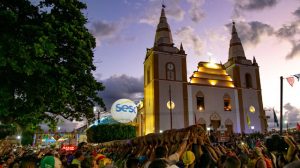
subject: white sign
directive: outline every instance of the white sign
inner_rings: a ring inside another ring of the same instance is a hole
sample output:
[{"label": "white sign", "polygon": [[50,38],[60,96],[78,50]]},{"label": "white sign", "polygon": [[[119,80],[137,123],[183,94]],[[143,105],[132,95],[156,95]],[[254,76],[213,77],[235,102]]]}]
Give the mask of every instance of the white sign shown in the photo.
[{"label": "white sign", "polygon": [[137,114],[137,109],[136,104],[132,101],[128,99],[120,99],[113,103],[113,104],[111,108],[111,112],[113,119],[114,119],[119,122],[123,123],[127,123],[133,121],[135,118]]}]

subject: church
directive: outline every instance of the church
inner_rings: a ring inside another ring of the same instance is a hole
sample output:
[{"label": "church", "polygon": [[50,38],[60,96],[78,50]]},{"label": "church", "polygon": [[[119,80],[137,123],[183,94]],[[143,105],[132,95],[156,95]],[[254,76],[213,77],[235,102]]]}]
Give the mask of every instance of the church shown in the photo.
[{"label": "church", "polygon": [[233,22],[228,58],[225,64],[200,61],[194,68],[195,70],[192,75],[187,78],[187,71],[186,54],[181,43],[180,48],[174,47],[171,30],[165,14],[164,8],[162,8],[160,18],[157,27],[153,47],[147,50],[144,62],[144,100],[141,115],[142,122],[140,125],[141,134],[156,133],[171,129],[177,129],[196,124],[200,124],[204,129],[211,130],[224,130],[228,133],[240,133],[265,132],[267,129],[266,117],[263,108],[259,70],[259,66],[255,59],[251,60],[247,59],[240,39],[237,32],[234,21]]}]

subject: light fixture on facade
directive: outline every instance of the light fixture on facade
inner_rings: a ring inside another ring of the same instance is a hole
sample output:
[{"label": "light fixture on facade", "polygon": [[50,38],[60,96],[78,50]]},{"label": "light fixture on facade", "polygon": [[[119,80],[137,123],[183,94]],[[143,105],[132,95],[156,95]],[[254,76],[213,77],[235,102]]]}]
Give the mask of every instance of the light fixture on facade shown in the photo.
[{"label": "light fixture on facade", "polygon": [[255,113],[255,107],[251,105],[249,108],[249,110],[251,113]]},{"label": "light fixture on facade", "polygon": [[211,85],[215,86],[217,84],[217,80],[208,80]]},{"label": "light fixture on facade", "polygon": [[167,107],[168,109],[172,109],[172,111],[175,107],[175,103],[172,101],[168,101],[167,103]]},{"label": "light fixture on facade", "polygon": [[201,106],[199,106],[198,110],[201,111],[203,111],[203,107]]}]

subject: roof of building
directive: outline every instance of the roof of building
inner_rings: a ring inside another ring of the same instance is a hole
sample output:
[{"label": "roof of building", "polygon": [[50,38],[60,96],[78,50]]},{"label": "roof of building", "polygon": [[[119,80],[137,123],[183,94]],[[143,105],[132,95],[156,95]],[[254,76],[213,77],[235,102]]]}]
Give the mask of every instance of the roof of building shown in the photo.
[{"label": "roof of building", "polygon": [[197,71],[194,71],[193,75],[190,78],[190,83],[193,84],[203,85],[219,87],[224,87],[233,88],[235,87],[232,79],[227,73],[224,66],[221,64],[214,63],[210,62],[199,62],[198,64]]}]

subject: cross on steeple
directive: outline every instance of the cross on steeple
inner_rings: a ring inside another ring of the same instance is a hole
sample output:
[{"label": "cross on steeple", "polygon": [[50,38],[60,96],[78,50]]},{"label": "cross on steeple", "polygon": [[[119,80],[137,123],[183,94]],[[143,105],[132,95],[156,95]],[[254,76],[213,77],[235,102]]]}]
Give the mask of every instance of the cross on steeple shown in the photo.
[{"label": "cross on steeple", "polygon": [[162,0],[162,8],[166,8],[166,6],[164,2],[164,0]]}]

